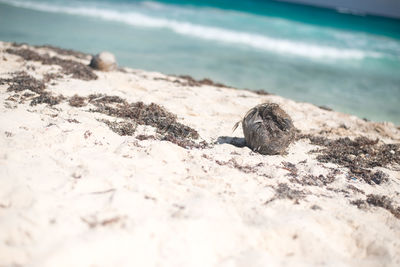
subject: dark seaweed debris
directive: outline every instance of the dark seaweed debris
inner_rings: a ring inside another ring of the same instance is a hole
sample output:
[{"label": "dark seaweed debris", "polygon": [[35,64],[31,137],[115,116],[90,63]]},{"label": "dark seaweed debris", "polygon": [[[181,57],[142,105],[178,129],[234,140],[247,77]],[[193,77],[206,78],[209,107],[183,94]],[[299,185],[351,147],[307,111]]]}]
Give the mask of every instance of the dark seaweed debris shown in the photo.
[{"label": "dark seaweed debris", "polygon": [[298,170],[295,164],[288,162],[282,162],[282,163],[284,167],[282,168],[290,172],[286,175],[293,177],[289,180],[292,182],[295,182],[302,185],[315,186],[325,186],[335,181],[335,177],[340,171],[336,169],[333,169],[329,174],[325,175],[307,175],[300,177],[299,178],[298,171]]},{"label": "dark seaweed debris", "polygon": [[258,90],[248,90],[255,93],[258,95],[270,95],[272,94],[266,91],[267,90],[260,89]]},{"label": "dark seaweed debris", "polygon": [[99,112],[111,116],[121,118],[130,119],[141,125],[147,125],[155,127],[159,133],[167,135],[176,138],[190,138],[197,139],[199,136],[196,130],[189,127],[178,122],[176,115],[168,111],[164,108],[154,103],[149,105],[142,103],[144,102],[129,103],[122,99],[116,96],[89,96],[90,102],[98,108],[90,111]]},{"label": "dark seaweed debris", "polygon": [[[56,96],[51,95],[50,93],[45,91],[46,88],[45,83],[29,75],[25,72],[19,72],[12,74],[15,75],[11,78],[5,79],[0,79],[0,84],[8,84],[9,86],[6,90],[10,92],[12,91],[17,93],[26,90],[28,90],[35,93],[39,95],[31,99],[30,105],[32,106],[43,103],[48,104],[51,106],[58,104],[65,99],[62,95]],[[25,93],[21,96],[24,98],[29,98],[34,95]]]},{"label": "dark seaweed debris", "polygon": [[116,121],[113,122],[108,120],[99,120],[104,123],[113,131],[118,134],[122,136],[132,136],[135,132],[137,126],[135,122],[127,121],[118,122]]},{"label": "dark seaweed debris", "polygon": [[249,165],[241,165],[233,158],[229,159],[231,160],[225,162],[223,161],[215,160],[216,163],[221,166],[227,166],[231,168],[234,168],[242,172],[247,173],[257,173],[259,168],[265,165],[261,162],[256,165],[253,166]]},{"label": "dark seaweed debris", "polygon": [[192,77],[188,75],[181,75],[177,77],[181,79],[182,80],[175,80],[174,83],[177,83],[183,86],[188,86],[197,87],[205,85],[217,87],[229,87],[221,83],[217,83],[207,78],[201,80],[197,80]]},{"label": "dark seaweed debris", "polygon": [[202,141],[198,143],[193,142],[193,141],[187,138],[176,137],[175,135],[171,134],[166,134],[168,135],[164,135],[161,140],[171,142],[181,147],[186,148],[194,148],[203,149],[209,147],[208,143],[204,141]]},{"label": "dark seaweed debris", "polygon": [[275,188],[275,194],[273,198],[265,202],[265,204],[267,204],[277,199],[286,199],[293,200],[297,205],[299,202],[299,200],[303,199],[306,195],[306,193],[302,190],[291,189],[287,184],[283,183],[279,183],[277,188]]},{"label": "dark seaweed debris", "polygon": [[[125,100],[117,96],[110,96],[98,94],[88,96],[88,101],[97,108],[89,111],[102,113],[114,117],[130,121],[140,125],[147,125],[155,127],[159,135],[158,140],[168,141],[184,148],[204,148],[209,145],[203,141],[199,143],[192,141],[192,139],[198,139],[199,135],[197,131],[190,127],[178,122],[176,115],[168,111],[163,107],[153,103],[148,105],[141,102],[129,103]],[[127,125],[119,125],[123,128]]]},{"label": "dark seaweed debris", "polygon": [[85,97],[81,97],[75,94],[75,95],[70,98],[69,101],[69,105],[73,106],[74,107],[82,107],[87,105],[86,100],[86,98]]},{"label": "dark seaweed debris", "polygon": [[326,147],[321,149],[313,150],[312,153],[320,153],[316,158],[321,162],[331,162],[348,168],[350,172],[349,171],[350,178],[360,178],[369,184],[380,184],[383,182],[387,181],[387,175],[381,171],[372,171],[369,169],[376,167],[384,167],[392,163],[400,164],[400,144],[378,144],[379,140],[372,140],[365,137],[359,137],[354,140],[347,138],[340,138],[335,140],[331,140],[324,137],[307,135],[302,138],[308,138],[312,144]]},{"label": "dark seaweed debris", "polygon": [[25,72],[17,72],[19,73],[14,73],[14,74],[13,78],[4,79],[0,79],[0,85],[7,84],[9,85],[7,91],[12,92],[10,91],[18,92],[26,90],[29,90],[38,94],[40,94],[44,91],[46,87],[44,83],[41,81],[29,75]]},{"label": "dark seaweed debris", "polygon": [[36,48],[43,48],[54,51],[55,52],[60,55],[71,56],[82,59],[87,59],[89,55],[84,53],[69,49],[65,49],[48,45],[42,45],[40,46],[33,46]]},{"label": "dark seaweed debris", "polygon": [[79,62],[71,60],[62,59],[55,56],[51,57],[47,54],[43,55],[37,53],[29,49],[23,49],[25,48],[18,49],[14,49],[10,48],[5,51],[11,54],[17,55],[28,61],[36,61],[40,62],[45,65],[57,65],[61,67],[64,74],[68,75],[72,75],[73,78],[84,80],[93,80],[98,78],[96,74],[92,70],[90,67]]},{"label": "dark seaweed debris", "polygon": [[278,188],[275,190],[276,194],[275,198],[284,199],[297,200],[301,199],[305,197],[305,195],[304,191],[303,191],[292,189],[286,184],[284,183],[280,183],[279,185],[278,183]]},{"label": "dark seaweed debris", "polygon": [[[90,55],[80,52],[74,50],[61,48],[49,45],[45,44],[47,45],[35,45],[32,47],[39,48],[43,48],[54,51],[55,52],[58,54],[62,55],[73,56],[77,58],[84,59],[88,58]],[[25,43],[19,43],[13,42],[15,43],[11,43],[11,46],[16,48],[20,48],[24,45],[28,45],[27,46],[29,45]]]},{"label": "dark seaweed debris", "polygon": [[38,104],[47,104],[51,106],[56,105],[65,100],[65,97],[61,95],[57,96],[54,96],[47,92],[43,92],[43,93],[36,97],[32,99],[31,103],[29,104],[32,106],[34,106]]},{"label": "dark seaweed debris", "polygon": [[319,176],[313,175],[307,175],[303,177],[299,180],[296,179],[296,182],[303,185],[318,186],[322,186],[322,185],[326,186],[328,184],[332,183],[335,179],[335,175],[331,174],[327,174],[329,175],[317,175]]},{"label": "dark seaweed debris", "polygon": [[378,207],[384,208],[385,209],[391,213],[397,218],[400,219],[400,207],[395,207],[393,204],[391,199],[384,195],[368,194],[366,200],[361,200],[361,199],[353,201],[351,201],[351,204],[355,205],[359,208],[361,209],[365,209],[368,205]]}]

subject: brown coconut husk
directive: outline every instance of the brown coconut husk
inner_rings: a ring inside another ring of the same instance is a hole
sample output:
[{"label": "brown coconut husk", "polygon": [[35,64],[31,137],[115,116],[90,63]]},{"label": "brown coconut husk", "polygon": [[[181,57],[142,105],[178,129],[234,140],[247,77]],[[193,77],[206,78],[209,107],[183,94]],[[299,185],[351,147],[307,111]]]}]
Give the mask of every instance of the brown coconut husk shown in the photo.
[{"label": "brown coconut husk", "polygon": [[269,155],[283,154],[290,143],[294,140],[295,130],[292,120],[288,114],[280,108],[278,104],[272,103],[265,103],[256,106],[248,111],[242,120],[235,124],[234,129],[235,130],[241,121],[247,146],[253,150],[262,154]]}]

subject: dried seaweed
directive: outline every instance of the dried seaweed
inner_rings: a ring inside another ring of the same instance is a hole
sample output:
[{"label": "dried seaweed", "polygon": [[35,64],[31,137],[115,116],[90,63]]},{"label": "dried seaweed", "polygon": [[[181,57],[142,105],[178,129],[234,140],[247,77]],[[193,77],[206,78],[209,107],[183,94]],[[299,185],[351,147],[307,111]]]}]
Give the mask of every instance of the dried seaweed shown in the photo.
[{"label": "dried seaweed", "polygon": [[199,136],[197,131],[181,123],[177,122],[177,118],[176,115],[168,111],[164,108],[154,103],[149,105],[142,103],[144,102],[129,103],[117,96],[102,96],[96,95],[96,97],[93,96],[89,97],[90,103],[94,104],[97,108],[90,111],[99,112],[111,116],[121,118],[130,119],[141,125],[147,125],[155,127],[158,133],[165,135],[166,138],[171,140],[174,138],[189,138],[198,139]]},{"label": "dried seaweed", "polygon": [[171,142],[181,147],[188,149],[192,148],[203,149],[209,147],[208,143],[204,141],[197,143],[191,140],[192,139],[184,138],[180,137],[173,134],[166,134],[168,135],[164,135],[161,140]]},{"label": "dried seaweed", "polygon": [[55,79],[63,78],[63,76],[59,73],[45,73],[43,76],[43,81],[44,83],[48,83]]},{"label": "dried seaweed", "polygon": [[284,167],[282,168],[290,172],[286,175],[292,177],[290,180],[291,182],[295,182],[304,186],[306,185],[311,186],[325,186],[333,182],[334,182],[336,176],[340,171],[336,169],[332,169],[332,171],[327,175],[317,175],[319,176],[309,174],[304,176],[299,177],[298,170],[295,164],[288,162],[282,162],[282,163]]},{"label": "dried seaweed", "polygon": [[305,192],[303,191],[292,189],[286,184],[284,183],[280,183],[279,185],[278,183],[278,188],[275,189],[276,194],[275,197],[279,199],[284,199],[297,200],[301,199],[305,197]]},{"label": "dried seaweed", "polygon": [[286,199],[293,200],[297,205],[299,202],[299,200],[303,199],[306,195],[306,193],[302,190],[291,189],[287,184],[283,183],[279,183],[277,188],[275,188],[275,195],[269,200],[264,203],[267,204],[277,199]]},{"label": "dried seaweed", "polygon": [[272,94],[266,91],[267,90],[260,89],[258,90],[248,90],[255,93],[258,95],[270,95]]},{"label": "dried seaweed", "polygon": [[55,52],[60,55],[71,56],[73,56],[77,58],[84,59],[88,58],[89,55],[84,53],[69,49],[65,49],[48,45],[41,45],[39,46],[33,46],[36,48],[43,48],[54,51]]},{"label": "dried seaweed", "polygon": [[114,122],[107,120],[99,120],[104,123],[114,132],[122,136],[132,136],[135,132],[137,125],[135,122],[127,121],[123,121],[119,122],[115,121]]},{"label": "dried seaweed", "polygon": [[317,175],[307,175],[303,177],[302,176],[300,180],[296,180],[299,184],[313,186],[326,186],[326,185],[331,183],[335,180],[335,176],[331,174],[325,175],[327,176],[320,174],[322,175],[315,176]]},{"label": "dried seaweed", "polygon": [[57,96],[54,96],[47,92],[43,92],[43,93],[36,97],[32,99],[32,100],[30,103],[31,106],[34,106],[38,104],[47,104],[51,106],[56,105],[65,100],[65,97],[61,95]]},{"label": "dried seaweed", "polygon": [[379,144],[379,140],[372,140],[365,137],[359,137],[354,140],[347,138],[341,138],[334,140],[319,136],[305,135],[300,138],[308,138],[312,144],[325,147],[324,148],[310,151],[314,153],[319,153],[317,160],[321,162],[328,163],[326,162],[334,163],[349,169],[350,178],[357,178],[362,179],[369,184],[380,184],[383,182],[387,181],[387,175],[381,171],[372,171],[369,169],[376,167],[384,167],[391,164],[400,164],[400,144]]},{"label": "dried seaweed", "polygon": [[201,80],[197,80],[192,77],[188,75],[181,75],[177,77],[181,79],[180,80],[178,79],[173,81],[173,82],[183,86],[199,87],[204,85],[218,87],[229,87],[221,83],[217,83],[207,78]]},{"label": "dried seaweed", "polygon": [[[51,106],[58,104],[66,98],[61,95],[57,96],[52,95],[44,90],[46,89],[45,83],[29,75],[25,72],[15,72],[12,78],[4,79],[0,79],[0,84],[8,84],[9,86],[6,91],[20,92],[26,90],[28,90],[39,95],[31,99],[30,105],[32,106],[43,103],[48,104]],[[31,97],[35,94],[29,93],[24,93],[22,97],[27,98]]]},{"label": "dried seaweed", "polygon": [[385,209],[391,213],[397,218],[400,219],[400,207],[396,207],[393,205],[393,201],[388,197],[383,195],[369,194],[366,199],[367,200],[362,200],[360,199],[352,201],[350,203],[357,206],[357,207],[361,209],[365,209],[368,205],[378,207],[384,208]]},{"label": "dried seaweed", "polygon": [[18,72],[14,73],[12,78],[2,79],[0,79],[0,85],[7,84],[9,85],[7,91],[20,92],[20,91],[29,90],[35,93],[40,94],[44,91],[46,87],[44,83],[41,81],[29,75],[25,72]]},{"label": "dried seaweed", "polygon": [[153,135],[145,135],[141,134],[141,135],[136,136],[136,140],[137,139],[141,141],[146,140],[156,140],[157,138]]},{"label": "dried seaweed", "polygon": [[96,74],[92,70],[89,66],[83,64],[77,61],[62,59],[55,56],[51,57],[47,54],[43,55],[29,49],[20,48],[22,49],[16,49],[8,48],[5,52],[12,54],[17,55],[28,61],[36,61],[40,62],[44,65],[57,65],[61,67],[64,74],[68,75],[72,75],[73,78],[84,80],[93,80],[98,78]]},{"label": "dried seaweed", "polygon": [[289,171],[288,176],[290,176],[294,178],[296,178],[298,175],[298,170],[295,164],[288,162],[282,162],[283,166],[284,166],[283,169],[284,169],[288,171]]},{"label": "dried seaweed", "polygon": [[70,98],[69,101],[69,105],[73,106],[74,107],[82,107],[87,105],[86,100],[86,98],[84,97],[79,96],[75,94],[75,95]]},{"label": "dried seaweed", "polygon": [[215,160],[216,163],[221,166],[227,166],[231,168],[234,168],[242,172],[247,173],[257,173],[259,168],[265,165],[261,162],[253,166],[249,165],[241,165],[233,158],[232,158],[228,161],[223,161]]}]

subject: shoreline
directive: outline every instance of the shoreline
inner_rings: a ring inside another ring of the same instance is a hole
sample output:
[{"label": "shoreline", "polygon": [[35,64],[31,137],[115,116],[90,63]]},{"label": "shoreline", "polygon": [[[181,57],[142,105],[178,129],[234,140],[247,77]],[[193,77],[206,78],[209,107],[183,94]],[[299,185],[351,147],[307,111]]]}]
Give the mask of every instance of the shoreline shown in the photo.
[{"label": "shoreline", "polygon": [[[400,262],[398,251],[400,245],[400,129],[391,123],[368,122],[354,116],[283,98],[279,96],[226,87],[206,79],[198,81],[188,76],[170,76],[159,73],[123,68],[106,73],[89,68],[90,56],[49,46],[36,47],[0,42],[0,137],[0,203],[0,265],[66,266],[113,265],[213,266],[284,265],[376,265],[397,266]],[[232,133],[232,127],[251,107],[264,102],[276,102],[290,115],[297,130],[296,139],[283,155],[266,156],[253,152],[245,145],[241,128]]]}]

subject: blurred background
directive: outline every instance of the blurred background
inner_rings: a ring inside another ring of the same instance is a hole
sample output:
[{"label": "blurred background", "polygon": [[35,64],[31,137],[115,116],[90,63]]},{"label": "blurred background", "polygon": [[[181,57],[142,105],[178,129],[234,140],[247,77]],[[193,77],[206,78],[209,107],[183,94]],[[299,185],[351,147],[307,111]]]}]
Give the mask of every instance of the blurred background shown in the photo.
[{"label": "blurred background", "polygon": [[0,0],[0,40],[38,45],[47,44],[92,53],[107,50],[115,54],[120,65],[129,67],[178,75],[188,74],[198,79],[207,78],[235,87],[266,91],[299,101],[309,102],[376,121],[390,121],[400,125],[400,2],[395,0],[355,0],[351,1],[303,0],[286,2],[262,0],[247,0],[239,1],[217,0],[193,1],[183,0],[142,1],[136,0],[95,0],[91,1],[61,0]]}]

